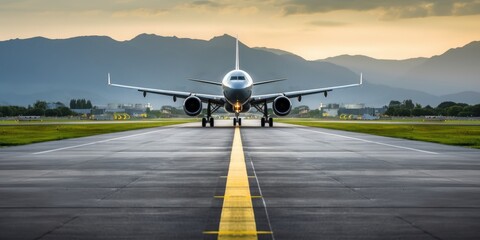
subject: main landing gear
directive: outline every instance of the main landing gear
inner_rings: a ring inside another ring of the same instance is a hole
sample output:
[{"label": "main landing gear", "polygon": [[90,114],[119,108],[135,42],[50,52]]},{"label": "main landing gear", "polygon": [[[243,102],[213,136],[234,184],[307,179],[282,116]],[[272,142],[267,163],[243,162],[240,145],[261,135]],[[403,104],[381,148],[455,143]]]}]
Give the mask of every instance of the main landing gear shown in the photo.
[{"label": "main landing gear", "polygon": [[211,126],[209,127],[214,127],[214,119],[213,117],[205,118],[206,117],[202,118],[202,127],[206,127],[207,123]]},{"label": "main landing gear", "polygon": [[202,127],[206,127],[207,123],[208,123],[210,127],[214,127],[214,119],[211,115],[218,110],[221,106],[217,104],[213,104],[209,101],[208,100],[207,109],[207,116],[203,118],[202,119]]},{"label": "main landing gear", "polygon": [[265,101],[262,103],[257,105],[253,105],[259,112],[263,112],[263,116],[261,119],[261,127],[265,127],[266,124],[270,125],[269,126],[269,127],[273,127],[273,118],[269,117],[268,114],[267,102]]},{"label": "main landing gear", "polygon": [[268,118],[262,117],[261,120],[261,127],[265,127],[266,123],[268,123],[269,127],[273,127],[273,118]]}]

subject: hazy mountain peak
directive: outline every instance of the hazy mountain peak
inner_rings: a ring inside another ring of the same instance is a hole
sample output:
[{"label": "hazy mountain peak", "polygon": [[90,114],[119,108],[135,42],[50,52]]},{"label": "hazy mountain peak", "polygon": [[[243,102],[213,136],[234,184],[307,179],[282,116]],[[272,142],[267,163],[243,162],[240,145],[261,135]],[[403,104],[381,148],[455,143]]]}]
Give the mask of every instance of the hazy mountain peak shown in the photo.
[{"label": "hazy mountain peak", "polygon": [[467,44],[462,47],[453,48],[450,50],[463,49],[479,48],[480,48],[480,41],[473,41]]},{"label": "hazy mountain peak", "polygon": [[320,59],[320,61],[324,61],[341,60],[348,60],[353,59],[358,61],[359,60],[366,60],[370,61],[375,60],[374,58],[362,55],[356,55],[342,54],[344,55],[340,55],[333,57],[329,57],[325,59]]},{"label": "hazy mountain peak", "polygon": [[444,56],[460,58],[474,58],[471,60],[478,60],[478,57],[480,53],[480,41],[473,41],[461,47],[453,48],[452,48],[447,51],[443,54],[432,57],[432,58],[436,58],[440,56]]},{"label": "hazy mountain peak", "polygon": [[216,36],[215,36],[211,39],[208,41],[212,41],[227,40],[233,40],[231,39],[235,40],[236,38],[233,36],[226,34],[222,34],[224,35]]},{"label": "hazy mountain peak", "polygon": [[220,36],[216,36],[209,40],[209,42],[217,44],[227,44],[231,45],[232,42],[235,42],[236,38],[230,35],[226,34]]},{"label": "hazy mountain peak", "polygon": [[330,62],[337,61],[378,61],[378,62],[382,61],[399,62],[403,62],[414,61],[421,62],[427,59],[428,58],[422,57],[413,58],[397,60],[393,59],[379,59],[363,55],[356,55],[342,54],[344,55],[340,55],[323,59],[317,60],[320,61],[326,61]]},{"label": "hazy mountain peak", "polygon": [[462,47],[459,48],[465,48],[476,47],[474,48],[480,47],[480,41],[473,41],[467,44]]},{"label": "hazy mountain peak", "polygon": [[298,58],[303,60],[305,59],[297,55],[287,51],[279,49],[263,47],[254,47],[254,49],[265,51],[276,54],[277,55],[282,56],[287,55],[285,56],[290,56]]},{"label": "hazy mountain peak", "polygon": [[131,39],[130,41],[134,42],[139,41],[141,42],[146,41],[155,41],[167,39],[177,39],[177,37],[176,36],[168,37],[161,36],[154,34],[152,34],[142,33]]},{"label": "hazy mountain peak", "polygon": [[103,36],[94,35],[90,36],[82,36],[65,39],[55,39],[55,40],[60,41],[67,40],[65,41],[82,42],[88,42],[92,43],[101,42],[117,42],[117,41],[108,36]]},{"label": "hazy mountain peak", "polygon": [[50,39],[43,37],[38,36],[36,37],[28,38],[24,39],[20,39],[20,38],[13,39],[2,41],[0,41],[0,43],[3,42],[18,42],[33,41],[40,42],[45,41],[49,41]]}]

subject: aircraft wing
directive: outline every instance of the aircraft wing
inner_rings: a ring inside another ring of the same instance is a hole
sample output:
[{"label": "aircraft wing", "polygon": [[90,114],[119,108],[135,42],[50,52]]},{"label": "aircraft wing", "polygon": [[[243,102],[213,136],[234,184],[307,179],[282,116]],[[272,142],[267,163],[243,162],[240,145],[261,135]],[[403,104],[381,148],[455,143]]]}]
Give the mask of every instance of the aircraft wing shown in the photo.
[{"label": "aircraft wing", "polygon": [[108,85],[111,86],[125,88],[139,90],[137,91],[143,92],[144,96],[148,93],[170,96],[181,98],[186,98],[190,96],[195,96],[199,98],[202,102],[207,102],[209,101],[213,103],[219,104],[223,104],[226,102],[223,95],[215,95],[196,93],[190,92],[176,91],[159,89],[139,87],[126,85],[115,84],[111,83],[110,74],[108,74]]},{"label": "aircraft wing", "polygon": [[308,95],[320,93],[324,93],[326,96],[327,92],[329,92],[338,89],[353,87],[359,86],[363,84],[363,77],[361,73],[360,78],[360,82],[355,84],[342,85],[338,86],[324,88],[310,89],[304,90],[294,91],[279,93],[266,94],[260,95],[256,95],[252,96],[250,103],[254,104],[259,103],[266,102],[264,101],[271,102],[275,99],[275,98],[280,96],[284,96],[288,98],[293,98]]}]

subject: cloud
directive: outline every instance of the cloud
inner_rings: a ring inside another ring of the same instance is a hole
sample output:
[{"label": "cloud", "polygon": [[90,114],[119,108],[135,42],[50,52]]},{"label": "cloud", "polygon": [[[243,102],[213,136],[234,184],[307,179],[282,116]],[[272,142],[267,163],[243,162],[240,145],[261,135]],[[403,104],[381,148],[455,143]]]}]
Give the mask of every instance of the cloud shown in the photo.
[{"label": "cloud", "polygon": [[114,17],[142,17],[147,18],[156,17],[164,15],[168,13],[168,10],[160,9],[159,9],[158,9],[136,8],[138,9],[125,10],[115,11],[113,14]]},{"label": "cloud", "polygon": [[311,25],[322,27],[330,27],[343,26],[348,24],[344,22],[328,21],[322,20],[319,20],[310,22],[308,23]]},{"label": "cloud", "polygon": [[205,0],[198,0],[190,3],[191,6],[210,7],[208,8],[219,8],[224,6],[224,5],[213,1]]},{"label": "cloud", "polygon": [[376,10],[381,12],[381,18],[386,19],[411,18],[438,16],[452,16],[475,15],[480,14],[480,0],[422,0],[418,1],[414,0],[371,0],[367,1],[351,0],[287,0],[281,4],[283,15],[289,15],[306,14],[325,13],[339,10],[366,11]]},{"label": "cloud", "polygon": [[178,9],[184,9],[188,11],[192,10],[197,11],[204,12],[208,12],[225,15],[233,14],[240,15],[249,15],[257,13],[260,10],[253,4],[245,4],[245,2],[239,1],[230,1],[223,0],[221,4],[219,1],[203,0],[197,0],[182,4],[177,6]]}]

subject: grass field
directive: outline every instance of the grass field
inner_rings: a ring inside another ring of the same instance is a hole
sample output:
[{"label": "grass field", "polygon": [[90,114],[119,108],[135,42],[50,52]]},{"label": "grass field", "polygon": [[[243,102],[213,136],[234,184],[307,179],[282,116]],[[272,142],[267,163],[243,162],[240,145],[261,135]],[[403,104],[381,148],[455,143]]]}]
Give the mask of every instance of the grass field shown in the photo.
[{"label": "grass field", "polygon": [[403,123],[399,124],[391,123],[363,124],[349,121],[341,122],[332,122],[292,119],[282,119],[281,122],[307,126],[349,131],[354,132],[366,133],[383,136],[431,142],[452,145],[476,148],[480,149],[480,125],[455,125],[450,123],[446,124],[407,124]]},{"label": "grass field", "polygon": [[45,124],[23,125],[19,124],[15,125],[4,125],[0,126],[0,146],[8,146],[21,145],[39,142],[57,140],[80,137],[131,130],[156,127],[185,123],[195,121],[195,119],[175,119],[173,120],[149,121],[142,122],[138,121],[127,121],[119,123],[88,124],[74,123],[69,122],[68,124]]}]

